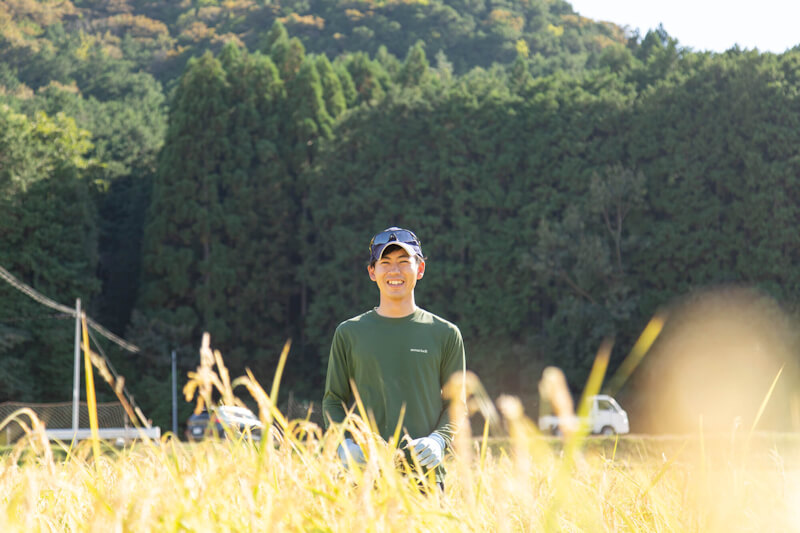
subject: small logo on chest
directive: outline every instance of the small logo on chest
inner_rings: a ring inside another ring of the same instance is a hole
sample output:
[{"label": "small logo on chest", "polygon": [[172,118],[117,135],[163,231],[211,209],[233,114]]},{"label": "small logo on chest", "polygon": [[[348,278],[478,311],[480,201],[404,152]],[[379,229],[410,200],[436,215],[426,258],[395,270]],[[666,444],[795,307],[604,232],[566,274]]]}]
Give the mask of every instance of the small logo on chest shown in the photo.
[{"label": "small logo on chest", "polygon": [[410,348],[410,349],[411,352],[426,353],[427,355],[428,351],[429,350],[425,349],[415,348]]}]

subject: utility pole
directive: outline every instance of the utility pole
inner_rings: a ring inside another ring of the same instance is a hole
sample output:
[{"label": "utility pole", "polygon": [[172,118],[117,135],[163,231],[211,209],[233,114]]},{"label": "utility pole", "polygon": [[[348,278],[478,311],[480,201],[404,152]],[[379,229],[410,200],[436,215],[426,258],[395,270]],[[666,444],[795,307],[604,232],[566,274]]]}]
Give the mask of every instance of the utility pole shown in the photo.
[{"label": "utility pole", "polygon": [[78,297],[76,300],[76,315],[75,330],[74,353],[74,367],[73,390],[73,401],[72,424],[73,433],[76,435],[79,428],[79,407],[80,385],[80,347],[81,325],[80,319],[81,315],[81,301]]}]

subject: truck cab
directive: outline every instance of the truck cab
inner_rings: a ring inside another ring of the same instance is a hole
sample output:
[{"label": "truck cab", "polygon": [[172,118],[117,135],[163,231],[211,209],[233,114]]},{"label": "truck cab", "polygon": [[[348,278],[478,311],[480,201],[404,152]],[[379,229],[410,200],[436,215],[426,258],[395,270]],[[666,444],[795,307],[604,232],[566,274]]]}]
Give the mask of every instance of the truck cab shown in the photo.
[{"label": "truck cab", "polygon": [[629,420],[626,412],[613,397],[603,394],[589,397],[590,405],[588,418],[580,420],[574,417],[570,420],[565,421],[554,415],[543,416],[539,418],[539,430],[553,434],[560,435],[562,425],[568,425],[587,424],[590,433],[603,435],[626,434],[630,432]]},{"label": "truck cab", "polygon": [[630,432],[629,421],[627,413],[618,403],[613,397],[606,395],[598,395],[593,397],[593,403],[591,407],[589,419],[591,426],[591,432],[595,434],[611,435],[614,434],[626,434]]}]

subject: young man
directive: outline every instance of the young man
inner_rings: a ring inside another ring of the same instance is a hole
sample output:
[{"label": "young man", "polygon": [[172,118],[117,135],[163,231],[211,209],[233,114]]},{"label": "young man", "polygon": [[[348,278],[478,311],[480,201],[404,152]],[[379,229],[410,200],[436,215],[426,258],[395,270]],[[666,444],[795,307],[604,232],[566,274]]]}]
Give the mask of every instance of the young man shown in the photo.
[{"label": "young man", "polygon": [[[442,397],[442,388],[453,373],[465,370],[465,357],[461,333],[455,325],[418,307],[415,302],[414,289],[425,273],[425,261],[418,238],[409,230],[391,227],[375,235],[370,243],[369,278],[377,284],[380,305],[372,310],[343,322],[337,327],[332,342],[323,403],[323,412],[326,426],[343,421],[354,400],[351,379],[367,410],[373,414],[380,436],[387,441],[393,435],[403,409],[402,431],[411,439],[405,449],[413,452],[423,469],[436,468],[436,480],[442,485],[444,473],[441,464],[446,447],[452,441],[454,429],[448,418],[448,407]],[[339,456],[346,465],[351,461],[364,462],[363,452],[352,439],[348,438],[339,446]]]}]

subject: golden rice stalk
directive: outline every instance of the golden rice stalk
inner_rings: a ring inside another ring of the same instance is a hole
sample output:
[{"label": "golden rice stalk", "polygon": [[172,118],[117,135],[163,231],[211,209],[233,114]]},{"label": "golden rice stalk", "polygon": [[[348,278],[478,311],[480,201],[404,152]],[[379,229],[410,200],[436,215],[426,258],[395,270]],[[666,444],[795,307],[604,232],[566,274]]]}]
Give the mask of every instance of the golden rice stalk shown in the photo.
[{"label": "golden rice stalk", "polygon": [[641,362],[661,332],[667,319],[667,314],[664,312],[658,312],[652,317],[629,353],[614,375],[609,381],[607,388],[608,394],[615,395],[621,388]]},{"label": "golden rice stalk", "polygon": [[221,354],[218,350],[214,350],[213,353],[222,387],[221,391],[223,398],[223,405],[235,405],[236,403],[231,384],[229,372],[223,361]]},{"label": "golden rice stalk", "polygon": [[[33,410],[27,407],[23,407],[15,411],[5,418],[0,424],[0,431],[12,423],[16,423],[23,429],[25,436],[19,440],[14,450],[13,457],[14,463],[19,463],[23,452],[30,451],[37,455],[42,457],[49,474],[55,475],[55,472],[52,451],[46,434],[44,425]],[[30,421],[30,425],[26,424],[21,418],[26,415]]]},{"label": "golden rice stalk", "polygon": [[211,398],[211,394],[214,388],[225,394],[226,387],[215,372],[213,368],[215,361],[215,356],[210,347],[210,336],[207,332],[203,334],[202,343],[200,351],[201,361],[195,372],[188,372],[189,379],[184,387],[183,392],[187,402],[192,401],[196,391],[198,395],[195,410],[195,414],[199,414],[202,410],[204,406],[210,407],[213,403]]},{"label": "golden rice stalk", "polygon": [[747,457],[750,447],[750,443],[756,427],[761,418],[780,378],[785,366],[781,366],[771,384],[771,385],[761,403],[759,409],[750,429],[750,430],[746,439],[744,448],[745,452],[744,456]]},{"label": "golden rice stalk", "polygon": [[256,401],[259,407],[259,413],[261,421],[265,424],[265,431],[272,423],[272,418],[276,421],[281,429],[284,431],[288,428],[289,422],[279,410],[274,402],[259,384],[253,375],[251,369],[246,369],[247,376],[236,378],[232,384],[234,388],[240,385],[244,386]]},{"label": "golden rice stalk", "polygon": [[[582,395],[578,411],[578,417],[583,418],[588,416],[591,406],[589,399],[593,396],[599,393],[604,379],[613,345],[613,341],[607,338],[603,340],[597,353],[588,379]],[[586,433],[589,428],[583,428]]]},{"label": "golden rice stalk", "polygon": [[560,427],[565,436],[577,430],[577,424],[574,415],[574,406],[565,377],[562,370],[556,367],[550,366],[544,369],[539,385],[539,389],[540,397],[552,407],[553,412],[560,420]]},{"label": "golden rice stalk", "polygon": [[272,386],[269,397],[277,404],[280,383],[285,365],[291,346],[291,338],[286,341],[282,350],[273,380]]}]

